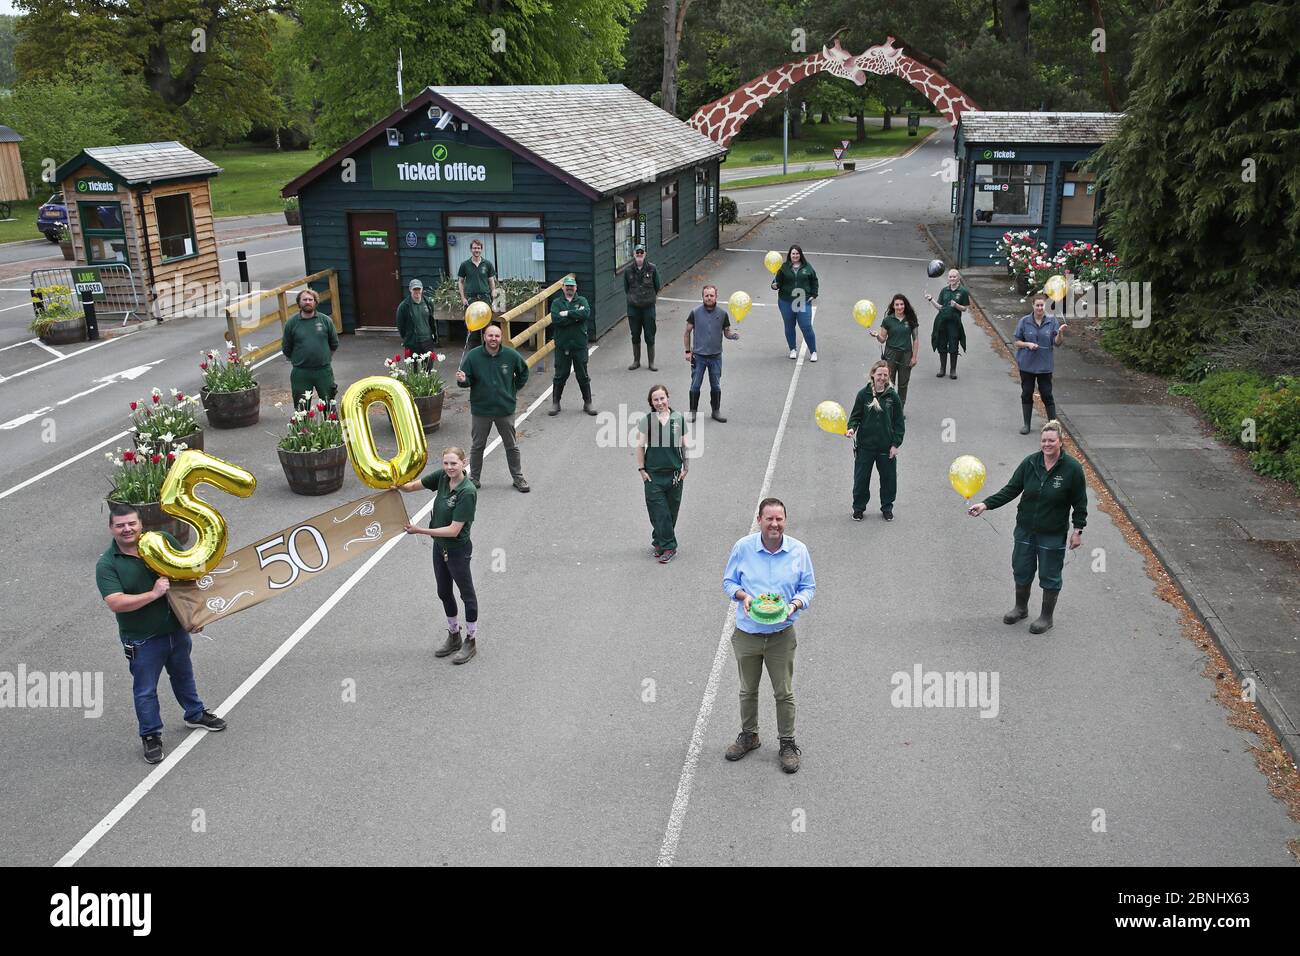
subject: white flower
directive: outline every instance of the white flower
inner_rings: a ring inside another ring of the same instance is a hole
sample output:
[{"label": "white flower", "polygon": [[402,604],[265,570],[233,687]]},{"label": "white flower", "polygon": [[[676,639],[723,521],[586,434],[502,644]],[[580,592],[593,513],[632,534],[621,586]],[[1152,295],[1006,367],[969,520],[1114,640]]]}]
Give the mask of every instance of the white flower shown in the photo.
[{"label": "white flower", "polygon": [[156,396],[161,396],[161,390],[155,386],[151,391],[151,395]]},{"label": "white flower", "polygon": [[438,362],[445,361],[445,354],[441,353],[437,353],[436,357]]},{"label": "white flower", "polygon": [[312,390],[308,389],[303,392],[303,399],[310,400],[312,394]]},{"label": "white flower", "polygon": [[111,461],[114,459],[114,455],[111,453],[104,453],[104,457],[109,460]]},{"label": "white flower", "polygon": [[174,399],[178,394],[180,394],[178,389],[172,388],[170,389],[171,395]]},{"label": "white flower", "polygon": [[161,438],[162,442],[170,444],[173,441],[175,436],[172,433],[168,432],[162,435]]},{"label": "white flower", "polygon": [[283,403],[281,402],[276,402],[275,404],[274,402],[274,407],[278,409],[283,407]]},{"label": "white flower", "polygon": [[186,443],[182,442],[176,444],[175,449],[176,453],[185,450],[189,447]]}]

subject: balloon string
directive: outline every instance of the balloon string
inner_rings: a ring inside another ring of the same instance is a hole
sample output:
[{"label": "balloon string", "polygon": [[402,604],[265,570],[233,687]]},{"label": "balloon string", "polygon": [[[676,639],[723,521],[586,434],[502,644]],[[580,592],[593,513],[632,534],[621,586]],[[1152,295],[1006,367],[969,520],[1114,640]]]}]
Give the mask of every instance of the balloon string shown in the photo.
[{"label": "balloon string", "polygon": [[980,516],[993,531],[1000,536],[1000,532],[997,532],[996,527],[991,524],[988,520],[985,514],[981,514]]}]

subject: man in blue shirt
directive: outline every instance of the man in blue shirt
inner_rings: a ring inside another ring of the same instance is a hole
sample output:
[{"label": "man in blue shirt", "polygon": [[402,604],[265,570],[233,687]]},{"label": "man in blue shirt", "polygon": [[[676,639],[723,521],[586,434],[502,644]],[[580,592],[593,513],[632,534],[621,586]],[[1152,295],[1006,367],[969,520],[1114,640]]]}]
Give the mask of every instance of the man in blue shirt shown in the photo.
[{"label": "man in blue shirt", "polygon": [[1067,323],[1058,323],[1057,318],[1046,313],[1046,296],[1040,293],[1033,298],[1033,312],[1019,320],[1013,335],[1017,363],[1021,376],[1023,425],[1020,434],[1029,434],[1035,384],[1044,403],[1049,421],[1055,420],[1056,415],[1052,385],[1054,362],[1053,348],[1061,344],[1063,334],[1068,327]]},{"label": "man in blue shirt", "polygon": [[[788,773],[798,772],[801,752],[794,740],[795,705],[792,684],[796,644],[794,621],[810,604],[816,589],[811,558],[805,544],[785,534],[786,508],[777,498],[766,498],[760,503],[758,515],[759,532],[740,539],[731,550],[724,577],[723,588],[730,599],[739,602],[732,642],[739,670],[742,730],[725,755],[728,760],[738,760],[760,745],[758,734],[758,692],[765,664],[773,687],[777,715],[781,768]],[[749,617],[752,602],[762,594],[778,594],[791,610],[787,618],[777,624],[764,624]]]}]

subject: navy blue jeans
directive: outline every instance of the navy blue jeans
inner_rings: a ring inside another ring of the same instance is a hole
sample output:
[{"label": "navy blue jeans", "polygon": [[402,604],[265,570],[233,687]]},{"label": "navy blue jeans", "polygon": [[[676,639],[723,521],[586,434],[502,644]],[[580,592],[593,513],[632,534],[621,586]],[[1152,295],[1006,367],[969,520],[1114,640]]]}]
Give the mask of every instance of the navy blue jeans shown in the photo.
[{"label": "navy blue jeans", "polygon": [[130,660],[130,670],[133,677],[134,703],[141,737],[159,733],[163,730],[157,691],[158,684],[162,671],[166,668],[174,694],[184,710],[184,718],[192,721],[202,716],[205,708],[197,693],[191,658],[192,641],[188,631],[180,629],[172,633],[159,635],[133,645],[135,658]]},{"label": "navy blue jeans", "polygon": [[720,385],[722,358],[721,354],[715,355],[692,355],[692,373],[689,391],[695,393],[700,392],[706,369],[707,370],[710,382],[710,391],[715,392],[720,391]]},{"label": "navy blue jeans", "polygon": [[796,338],[795,331],[796,321],[810,352],[816,352],[816,339],[809,304],[805,301],[802,310],[795,310],[793,301],[779,299],[778,304],[784,323],[784,329],[788,347],[793,351],[796,347]]}]

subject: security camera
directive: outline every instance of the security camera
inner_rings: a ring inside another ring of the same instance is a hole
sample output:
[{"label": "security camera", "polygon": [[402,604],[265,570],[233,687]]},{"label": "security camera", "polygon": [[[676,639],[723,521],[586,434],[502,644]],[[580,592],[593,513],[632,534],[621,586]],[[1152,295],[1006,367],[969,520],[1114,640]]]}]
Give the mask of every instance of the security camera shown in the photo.
[{"label": "security camera", "polygon": [[454,119],[453,113],[447,112],[441,115],[436,121],[435,128],[439,130],[444,130]]},{"label": "security camera", "polygon": [[399,146],[403,139],[401,131],[396,128],[387,128],[386,131],[388,146],[393,147]]}]

